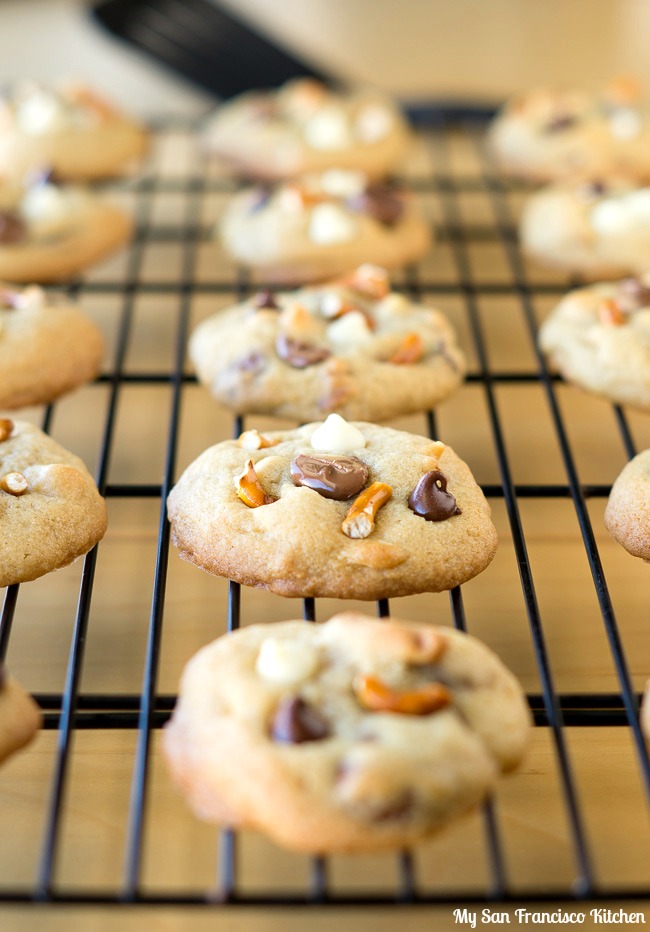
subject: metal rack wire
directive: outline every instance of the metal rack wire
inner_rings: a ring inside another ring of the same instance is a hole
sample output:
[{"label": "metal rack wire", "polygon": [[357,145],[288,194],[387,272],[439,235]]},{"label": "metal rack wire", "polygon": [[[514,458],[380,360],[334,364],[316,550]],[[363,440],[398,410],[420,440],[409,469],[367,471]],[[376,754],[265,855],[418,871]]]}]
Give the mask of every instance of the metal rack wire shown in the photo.
[{"label": "metal rack wire", "polygon": [[[183,395],[195,382],[184,360],[193,299],[198,295],[247,294],[252,288],[245,274],[199,281],[195,275],[198,245],[210,234],[200,214],[207,194],[229,190],[228,182],[199,174],[171,179],[148,173],[130,187],[137,204],[137,229],[124,275],[116,281],[78,281],[70,290],[74,296],[103,295],[115,301],[115,351],[109,370],[98,380],[108,393],[96,475],[99,490],[110,499],[138,499],[158,502],[157,543],[140,693],[86,692],[81,686],[98,550],[84,558],[63,691],[37,693],[47,730],[56,731],[57,739],[43,815],[43,831],[33,883],[20,885],[0,883],[0,903],[43,902],[72,904],[228,905],[232,906],[373,905],[548,901],[570,898],[625,902],[650,896],[650,883],[604,885],[598,882],[566,728],[629,729],[635,750],[637,775],[650,799],[650,764],[638,722],[638,703],[586,501],[607,497],[609,484],[582,483],[558,395],[561,381],[549,372],[536,347],[536,318],[533,302],[538,295],[561,295],[566,283],[531,280],[518,249],[509,197],[512,191],[491,170],[482,142],[484,115],[440,108],[418,113],[433,161],[433,171],[408,182],[416,194],[435,194],[440,205],[439,238],[448,245],[456,275],[450,283],[425,276],[418,267],[407,270],[402,287],[413,296],[453,294],[462,298],[477,364],[467,380],[483,392],[500,481],[482,486],[488,498],[503,501],[513,542],[517,570],[541,691],[528,695],[536,726],[548,731],[563,801],[574,870],[562,886],[524,888],[510,884],[500,818],[494,800],[485,804],[482,817],[489,877],[486,884],[458,891],[423,889],[412,857],[407,851],[397,856],[396,883],[390,890],[337,891],[331,887],[327,859],[315,858],[304,890],[242,890],[237,836],[229,831],[220,834],[217,885],[201,892],[148,889],[142,885],[143,840],[146,826],[153,735],[169,717],[175,697],[158,691],[157,681],[165,612],[170,538],[164,502],[175,480]],[[572,502],[619,688],[606,692],[565,692],[556,688],[520,504],[527,500]],[[75,752],[74,737],[84,730],[134,733],[130,798],[126,817],[122,883],[109,889],[78,888],[56,882],[65,796]],[[160,483],[121,483],[110,480],[119,400],[127,385],[162,385],[169,389],[164,463]],[[515,481],[497,392],[501,386],[542,386],[566,476],[565,482]],[[132,333],[136,299],[143,294],[171,296],[177,304],[173,364],[159,371],[133,371],[124,365]],[[484,321],[477,304],[484,295],[516,297],[536,362],[533,367],[499,371],[490,365]],[[180,274],[175,281],[145,281],[141,273],[146,246],[156,240],[175,245],[182,257]],[[505,281],[476,279],[470,259],[472,246],[486,240],[501,249],[509,272]],[[152,221],[153,200],[160,192],[181,194],[186,205],[179,226],[161,228]],[[465,222],[460,205],[462,195],[476,191],[488,196],[494,220],[484,226]],[[8,653],[14,619],[20,607],[19,586],[7,589],[0,617],[0,660]],[[460,136],[473,150],[480,169],[474,174],[459,174],[454,167],[449,141]],[[227,629],[234,630],[244,620],[239,585],[228,584]],[[627,457],[638,452],[627,414],[616,406],[614,416]],[[449,594],[452,623],[463,631],[467,627],[462,592],[458,588]],[[315,621],[317,605],[309,598],[302,604],[305,621]],[[431,411],[426,418],[430,436],[436,436],[436,417]],[[44,411],[42,427],[51,427],[54,408]],[[379,616],[390,613],[385,599],[376,605]],[[242,421],[235,418],[234,435],[242,430]]]}]

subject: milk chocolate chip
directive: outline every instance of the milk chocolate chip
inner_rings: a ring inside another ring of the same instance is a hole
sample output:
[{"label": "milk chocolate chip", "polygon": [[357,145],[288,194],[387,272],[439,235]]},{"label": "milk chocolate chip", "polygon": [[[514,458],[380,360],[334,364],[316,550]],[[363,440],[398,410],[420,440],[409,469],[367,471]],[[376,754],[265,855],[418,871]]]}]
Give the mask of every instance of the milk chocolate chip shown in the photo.
[{"label": "milk chocolate chip", "polygon": [[362,193],[354,195],[347,200],[347,204],[352,210],[366,214],[387,226],[393,226],[399,222],[404,212],[404,202],[399,193],[389,186],[381,184],[375,184],[367,187]]},{"label": "milk chocolate chip", "polygon": [[408,506],[416,514],[430,521],[441,521],[462,513],[458,507],[454,496],[447,491],[447,479],[440,470],[432,470],[422,477],[409,497]]},{"label": "milk chocolate chip", "polygon": [[294,696],[287,696],[282,699],[277,707],[273,720],[271,730],[271,735],[274,740],[281,743],[296,744],[311,741],[321,740],[328,737],[330,732],[328,724],[319,712],[305,702],[302,698]]},{"label": "milk chocolate chip", "polygon": [[18,214],[13,211],[0,211],[0,244],[8,245],[16,243],[26,238],[27,231],[25,224]]},{"label": "milk chocolate chip", "polygon": [[328,358],[331,354],[328,349],[304,342],[283,334],[279,334],[276,340],[276,352],[281,359],[293,367],[298,368],[304,368],[321,362]]},{"label": "milk chocolate chip", "polygon": [[319,454],[299,454],[291,464],[290,470],[293,483],[298,486],[304,486],[316,491],[325,498],[343,501],[355,496],[367,483],[369,475],[368,467],[355,456]]}]

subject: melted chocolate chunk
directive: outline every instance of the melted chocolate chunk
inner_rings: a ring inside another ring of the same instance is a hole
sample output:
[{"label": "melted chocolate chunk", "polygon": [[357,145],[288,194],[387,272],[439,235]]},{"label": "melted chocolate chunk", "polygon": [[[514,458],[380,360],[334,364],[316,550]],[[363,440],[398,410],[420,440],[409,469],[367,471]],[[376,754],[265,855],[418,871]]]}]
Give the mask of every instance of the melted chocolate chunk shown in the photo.
[{"label": "melted chocolate chunk", "polygon": [[304,368],[321,362],[328,358],[331,354],[328,349],[300,341],[281,333],[276,340],[276,351],[279,357],[288,364],[296,368]]},{"label": "melted chocolate chunk", "polygon": [[368,467],[360,460],[353,456],[318,454],[300,454],[292,461],[290,469],[293,485],[310,488],[326,498],[343,501],[355,496],[366,485],[369,475]]},{"label": "melted chocolate chunk", "polygon": [[620,302],[625,310],[637,310],[650,306],[650,287],[646,285],[638,278],[630,277],[621,281],[618,286],[620,294]]},{"label": "melted chocolate chunk", "polygon": [[575,126],[579,123],[579,119],[575,114],[565,113],[558,113],[544,127],[545,131],[549,133],[561,132]]},{"label": "melted chocolate chunk", "polygon": [[447,479],[441,471],[434,470],[427,473],[421,478],[416,487],[409,497],[408,506],[416,514],[430,521],[441,521],[462,513],[458,507],[454,496],[447,491]]},{"label": "melted chocolate chunk", "polygon": [[19,215],[13,211],[0,211],[0,244],[6,245],[16,243],[26,238],[27,232],[26,225]]},{"label": "melted chocolate chunk", "polygon": [[253,301],[254,307],[259,310],[264,309],[279,310],[279,306],[276,301],[273,293],[268,288],[255,294]]},{"label": "melted chocolate chunk", "polygon": [[355,211],[366,214],[386,226],[393,226],[401,220],[404,210],[404,201],[401,195],[395,190],[387,185],[375,184],[368,187],[361,193],[348,198],[346,202],[349,208]]},{"label": "melted chocolate chunk", "polygon": [[271,728],[271,735],[274,740],[281,743],[295,744],[325,739],[329,736],[330,730],[327,722],[319,712],[305,702],[302,698],[294,696],[287,696],[282,699],[276,709]]}]

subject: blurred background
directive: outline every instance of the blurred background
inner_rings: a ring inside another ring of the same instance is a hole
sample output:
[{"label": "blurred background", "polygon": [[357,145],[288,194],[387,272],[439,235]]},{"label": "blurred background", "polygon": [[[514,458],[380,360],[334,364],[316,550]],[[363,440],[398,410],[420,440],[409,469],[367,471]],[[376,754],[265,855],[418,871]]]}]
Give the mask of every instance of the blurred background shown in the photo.
[{"label": "blurred background", "polygon": [[[408,101],[452,94],[496,101],[522,87],[551,80],[598,88],[613,74],[633,72],[650,85],[650,58],[647,53],[650,30],[650,4],[641,0],[492,0],[347,0],[229,0],[221,4],[282,41],[305,58],[346,79],[380,85]],[[89,18],[84,0],[0,0],[0,82],[28,74],[37,79],[55,79],[63,75],[88,76],[117,102],[142,115],[179,112],[189,115],[202,114],[213,99],[101,30]]]}]

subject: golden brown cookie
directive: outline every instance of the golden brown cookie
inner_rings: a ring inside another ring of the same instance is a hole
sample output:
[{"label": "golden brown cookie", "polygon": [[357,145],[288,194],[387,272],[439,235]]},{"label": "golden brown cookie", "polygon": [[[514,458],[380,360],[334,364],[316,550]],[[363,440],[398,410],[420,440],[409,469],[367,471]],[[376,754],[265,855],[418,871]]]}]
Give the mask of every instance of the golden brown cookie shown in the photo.
[{"label": "golden brown cookie", "polygon": [[219,232],[222,245],[233,259],[253,270],[258,280],[296,283],[323,280],[347,273],[366,262],[392,269],[421,258],[429,247],[432,237],[431,229],[408,194],[382,184],[370,184],[362,173],[332,169],[320,175],[305,176],[298,182],[285,183],[273,188],[260,187],[242,190],[230,200],[220,221]]},{"label": "golden brown cookie", "polygon": [[41,715],[37,705],[33,700],[9,674],[4,666],[0,663],[0,762],[30,742],[41,725]]},{"label": "golden brown cookie", "polygon": [[539,332],[539,345],[551,362],[567,380],[619,404],[627,404],[650,411],[650,278],[647,274],[636,278],[628,278],[618,282],[600,283],[573,291],[564,297],[543,323]]},{"label": "golden brown cookie", "polygon": [[164,749],[174,777],[198,817],[235,827],[259,829],[285,847],[311,853],[376,851],[410,846],[477,804],[492,789],[500,772],[515,767],[524,753],[529,730],[529,711],[518,682],[489,649],[472,637],[450,629],[393,620],[377,620],[349,611],[319,625],[295,621],[250,626],[222,637],[201,650],[186,667],[175,712],[164,733]]},{"label": "golden brown cookie", "polygon": [[620,173],[645,181],[650,180],[650,114],[637,82],[622,78],[615,81],[600,95],[590,95],[577,90],[541,88],[518,96],[505,105],[491,124],[488,134],[488,143],[502,172],[535,181],[551,181],[569,177],[579,173],[606,177]]},{"label": "golden brown cookie", "polygon": [[0,409],[14,409],[31,405],[48,404],[63,394],[94,378],[100,370],[104,349],[104,342],[101,332],[75,305],[47,294],[36,285],[21,289],[0,283]]},{"label": "golden brown cookie", "polygon": [[107,525],[106,505],[84,463],[30,423],[0,418],[0,523],[2,530],[0,537],[0,587],[35,579],[51,571],[65,566],[90,550],[104,535]]},{"label": "golden brown cookie", "polygon": [[377,91],[362,90],[346,94],[334,92],[313,79],[296,79],[276,90],[247,92],[221,105],[206,122],[203,138],[206,149],[219,156],[246,177],[275,180],[293,178],[306,172],[323,171],[329,168],[358,169],[375,178],[385,176],[406,153],[410,142],[410,135],[406,122],[393,102]]},{"label": "golden brown cookie", "polygon": [[0,280],[23,283],[35,282],[46,283],[68,279],[106,256],[125,243],[131,233],[132,221],[121,209],[81,188],[59,185],[47,174],[32,177],[27,184],[0,184]]},{"label": "golden brown cookie", "polygon": [[211,316],[194,331],[188,347],[199,378],[219,401],[239,413],[272,414],[305,422],[335,411],[348,419],[383,420],[403,414],[426,410],[436,405],[459,386],[467,366],[452,329],[443,314],[392,291],[386,270],[365,264],[346,279],[290,293],[259,292],[246,302]]},{"label": "golden brown cookie", "polygon": [[646,450],[635,457],[626,465],[614,483],[607,504],[605,514],[605,524],[610,533],[629,553],[650,563],[650,450]]},{"label": "golden brown cookie", "polygon": [[81,84],[70,84],[59,89],[32,82],[22,82],[0,100],[0,174],[20,178],[29,170],[48,165],[59,178],[77,181],[92,181],[112,176],[141,159],[147,149],[148,139],[146,130],[134,120],[120,113],[96,92]]},{"label": "golden brown cookie", "polygon": [[490,563],[497,548],[497,537],[489,506],[468,467],[448,446],[416,435],[363,422],[348,423],[334,413],[323,423],[310,423],[298,429],[260,433],[249,429],[240,438],[213,445],[188,467],[169,496],[168,508],[174,542],[183,558],[210,572],[287,596],[374,599],[447,589],[473,578]]}]

